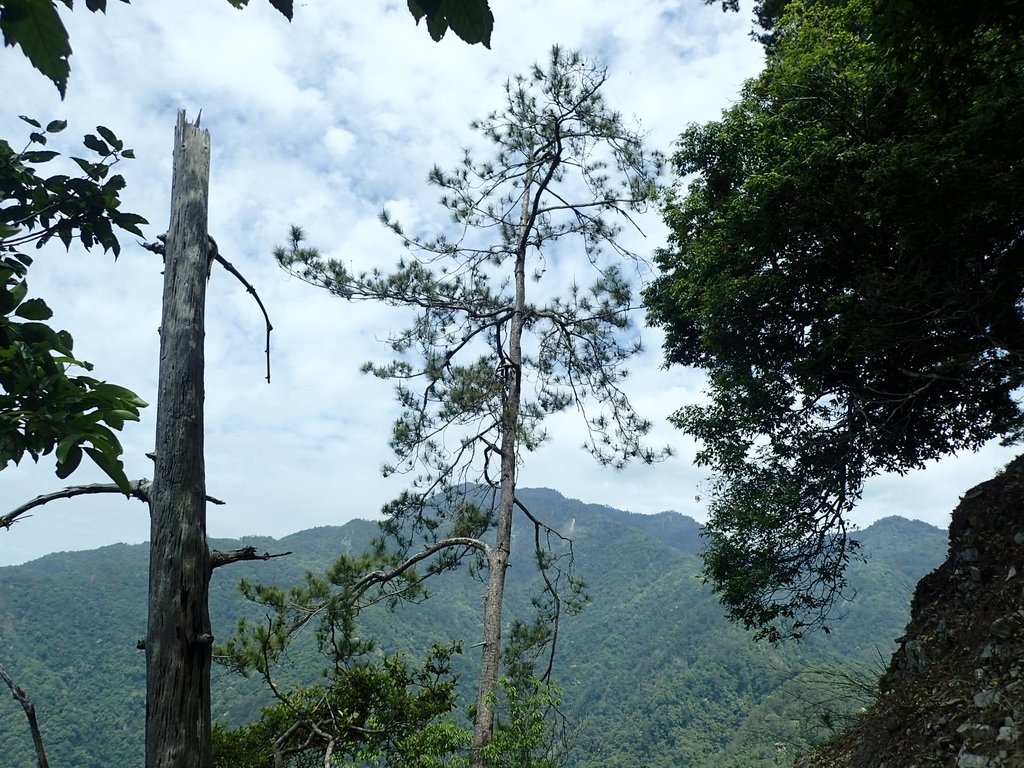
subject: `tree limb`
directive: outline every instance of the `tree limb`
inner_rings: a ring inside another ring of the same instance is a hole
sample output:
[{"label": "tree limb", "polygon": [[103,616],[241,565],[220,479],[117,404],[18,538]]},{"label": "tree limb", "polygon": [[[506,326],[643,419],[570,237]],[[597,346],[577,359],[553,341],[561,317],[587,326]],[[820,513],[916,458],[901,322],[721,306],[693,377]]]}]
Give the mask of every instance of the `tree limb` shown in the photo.
[{"label": "tree limb", "polygon": [[271,378],[270,349],[270,336],[273,329],[267,310],[255,289],[237,269],[221,255],[211,237],[212,248],[211,256],[242,283],[248,293],[252,295],[264,315],[266,327],[266,344],[265,351],[267,371],[266,378],[269,385]]},{"label": "tree limb", "polygon": [[[30,510],[55,500],[76,497],[74,496],[114,493],[125,494],[118,486],[112,483],[106,484],[93,484],[67,487],[59,491],[41,495],[20,506],[8,513],[0,517],[0,527],[9,528],[17,519]],[[146,478],[130,482],[130,491],[127,496],[148,502],[150,483]]]},{"label": "tree limb", "polygon": [[271,554],[268,551],[258,555],[254,546],[247,546],[236,550],[224,551],[215,550],[210,553],[210,569],[211,571],[219,567],[242,561],[265,560],[291,555],[293,552],[287,552]]},{"label": "tree limb", "polygon": [[48,768],[48,764],[34,706],[27,697],[23,689],[14,682],[2,666],[0,664],[0,677],[9,687],[15,700],[19,702],[25,712],[29,725],[34,743],[39,768]]},{"label": "tree limb", "polygon": [[445,549],[460,546],[474,548],[482,552],[489,560],[491,555],[491,549],[486,543],[479,539],[470,537],[453,537],[439,541],[407,559],[394,569],[387,571],[378,570],[370,572],[361,578],[353,587],[353,591],[357,594],[362,594],[372,586],[379,584],[384,584],[394,580],[416,564]]},{"label": "tree limb", "polygon": [[[218,245],[212,237],[208,236],[209,242],[209,258],[218,262],[241,282],[249,294],[253,296],[264,316],[266,327],[266,345],[265,352],[267,364],[267,372],[266,379],[269,384],[271,377],[270,354],[270,336],[273,329],[268,313],[256,290],[238,270],[220,254]],[[165,245],[166,235],[157,236],[158,243],[140,242],[141,247],[165,257]]]},{"label": "tree limb", "polygon": [[[130,490],[127,495],[114,483],[103,484],[99,483],[79,486],[71,486],[55,492],[38,496],[4,515],[0,516],[0,528],[7,529],[23,515],[31,509],[44,505],[52,501],[84,495],[107,494],[120,494],[149,503],[150,480],[144,479],[131,481],[129,485]],[[211,504],[222,505],[226,502],[207,495],[206,500]]]}]

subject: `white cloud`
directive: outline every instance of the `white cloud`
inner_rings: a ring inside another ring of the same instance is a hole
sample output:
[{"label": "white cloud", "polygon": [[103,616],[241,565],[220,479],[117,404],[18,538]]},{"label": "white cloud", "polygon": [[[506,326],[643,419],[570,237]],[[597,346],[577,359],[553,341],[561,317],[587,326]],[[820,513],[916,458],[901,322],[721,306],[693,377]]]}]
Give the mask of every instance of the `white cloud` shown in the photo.
[{"label": "white cloud", "polygon": [[[105,16],[80,10],[67,15],[75,53],[66,101],[12,49],[0,51],[6,81],[25,85],[4,95],[0,134],[10,139],[28,134],[17,114],[71,120],[60,147],[70,148],[98,123],[111,127],[139,156],[121,168],[128,181],[124,207],[150,218],[150,238],[164,230],[169,210],[171,147],[176,110],[199,111],[213,138],[210,226],[223,254],[257,287],[274,323],[272,384],[264,382],[263,317],[241,285],[219,270],[210,284],[207,341],[207,463],[209,492],[229,503],[210,510],[211,535],[282,534],[373,514],[402,487],[403,478],[379,478],[395,413],[390,386],[358,373],[360,363],[389,357],[382,339],[403,320],[391,309],[346,303],[283,274],[269,256],[293,223],[305,227],[311,244],[359,269],[391,266],[401,254],[395,239],[375,218],[385,204],[414,231],[433,229],[440,211],[424,176],[434,163],[449,168],[475,140],[467,124],[501,104],[505,79],[546,58],[553,43],[605,58],[611,76],[604,91],[611,107],[641,120],[653,146],[666,150],[685,125],[714,118],[760,66],[760,48],[748,38],[750,19],[693,1],[491,0],[497,20],[492,50],[467,46],[453,37],[435,45],[412,21],[403,2],[322,2],[298,4],[291,25],[264,2],[238,12],[223,0],[195,0],[183,14],[181,3],[155,0],[145,4],[111,4]],[[49,248],[40,254],[31,276],[32,292],[46,297],[100,376],[129,386],[155,402],[161,263],[128,239],[122,258]],[[640,410],[655,421],[654,443],[673,443],[679,454],[663,465],[613,472],[597,467],[578,446],[583,441],[578,420],[567,414],[551,421],[552,440],[525,464],[523,479],[585,500],[648,513],[672,508],[700,517],[703,470],[692,466],[694,447],[663,420],[678,406],[700,396],[701,378],[691,371],[661,371],[658,334],[644,332],[649,349],[635,366],[629,389]],[[148,520],[142,504],[108,497],[66,501],[44,508],[0,537],[0,566],[51,552],[148,538]],[[919,477],[879,481],[870,487],[863,514],[908,514],[942,524],[958,492],[989,475],[1004,455],[994,452],[945,463]],[[47,460],[4,471],[0,507],[8,508],[61,485]],[[123,433],[129,475],[150,477],[155,408]],[[647,239],[628,233],[630,246],[646,254],[661,243],[663,228],[653,214],[643,221]],[[82,470],[75,482],[102,481],[98,471]],[[568,280],[574,273],[568,258],[553,266]]]}]

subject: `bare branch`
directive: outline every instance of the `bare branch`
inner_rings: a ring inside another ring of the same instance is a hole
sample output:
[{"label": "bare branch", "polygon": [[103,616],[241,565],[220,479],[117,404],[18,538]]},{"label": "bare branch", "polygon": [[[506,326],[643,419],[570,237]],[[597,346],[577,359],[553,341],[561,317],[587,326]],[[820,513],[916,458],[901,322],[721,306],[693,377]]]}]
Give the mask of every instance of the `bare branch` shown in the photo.
[{"label": "bare branch", "polygon": [[[150,488],[152,483],[143,477],[139,480],[133,480],[128,484],[129,490],[128,494],[112,482],[94,482],[87,485],[73,485],[57,490],[51,494],[43,494],[4,515],[0,515],[0,528],[8,528],[28,511],[60,499],[71,499],[77,496],[94,496],[98,494],[120,494],[130,499],[137,499],[142,502],[150,502]],[[222,500],[209,496],[205,499],[211,504],[223,505]]]},{"label": "bare branch", "polygon": [[129,483],[130,491],[127,495],[115,484],[93,484],[78,486],[71,486],[55,492],[38,496],[4,515],[0,517],[0,528],[8,528],[23,515],[30,510],[56,500],[70,498],[83,495],[108,494],[120,494],[143,501],[149,502],[149,495],[150,481],[143,479]]},{"label": "bare branch", "polygon": [[211,571],[219,567],[242,561],[248,561],[261,560],[265,561],[276,558],[291,555],[292,551],[272,554],[265,552],[258,555],[254,546],[247,546],[239,549],[227,551],[221,551],[215,550],[210,553],[210,569]]},{"label": "bare branch", "polygon": [[13,681],[1,664],[0,666],[0,677],[9,687],[13,696],[20,704],[25,712],[31,732],[35,748],[39,768],[48,768],[48,764],[34,706],[30,701],[22,688]]},{"label": "bare branch", "polygon": [[[55,492],[41,495],[0,517],[0,528],[8,528],[28,511],[56,500],[85,495],[108,494],[120,494],[130,498],[135,498],[148,503],[151,484],[149,480],[145,478],[129,482],[130,491],[126,494],[115,484],[91,484],[79,486],[71,486]],[[225,505],[224,501],[208,495],[206,499],[210,504]]]},{"label": "bare branch", "polygon": [[[209,245],[209,258],[218,262],[241,282],[249,294],[253,296],[264,316],[266,325],[266,345],[265,352],[267,364],[267,372],[266,379],[269,384],[271,377],[270,354],[270,336],[273,329],[268,313],[256,290],[238,270],[220,254],[218,245],[214,239],[208,235]],[[139,245],[145,249],[165,257],[165,247],[166,235],[159,235],[156,243],[140,242]]]},{"label": "bare branch", "polygon": [[215,242],[210,237],[212,246],[211,256],[242,283],[248,293],[252,295],[264,315],[266,327],[266,346],[265,350],[267,370],[266,379],[269,385],[271,378],[270,347],[270,338],[273,328],[267,310],[255,289],[237,269],[220,254]]},{"label": "bare branch", "polygon": [[[562,598],[557,585],[551,581],[548,571],[548,566],[543,564],[543,556],[545,552],[550,551],[550,546],[545,547],[541,541],[540,535],[543,530],[549,537],[553,535],[569,545],[569,563],[571,568],[575,561],[575,555],[572,540],[539,519],[526,507],[517,495],[514,500],[515,504],[531,522],[534,526],[534,547],[540,566],[539,571],[545,584],[545,590],[550,596],[553,606],[550,623],[551,627],[551,633],[546,668],[540,679],[545,682],[550,681],[553,671],[561,623],[562,605]],[[559,575],[555,581],[561,580]]]}]

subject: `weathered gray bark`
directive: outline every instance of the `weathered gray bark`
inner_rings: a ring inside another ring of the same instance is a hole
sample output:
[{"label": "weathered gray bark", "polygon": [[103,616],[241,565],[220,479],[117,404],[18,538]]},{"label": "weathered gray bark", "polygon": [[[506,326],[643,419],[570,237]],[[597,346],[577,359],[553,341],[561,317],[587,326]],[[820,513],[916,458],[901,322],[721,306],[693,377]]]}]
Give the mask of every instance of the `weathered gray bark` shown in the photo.
[{"label": "weathered gray bark", "polygon": [[186,121],[184,111],[179,111],[175,135],[170,224],[166,238],[156,431],[155,472],[150,494],[151,536],[148,631],[146,641],[147,671],[146,768],[210,768],[210,671],[212,638],[208,607],[209,557],[206,534],[204,447],[204,312],[209,263],[207,222],[210,146],[209,133]]},{"label": "weathered gray bark", "polygon": [[34,706],[28,698],[23,689],[15,683],[2,666],[0,666],[0,677],[9,687],[13,696],[21,705],[26,715],[36,752],[38,768],[48,768],[48,762]]}]

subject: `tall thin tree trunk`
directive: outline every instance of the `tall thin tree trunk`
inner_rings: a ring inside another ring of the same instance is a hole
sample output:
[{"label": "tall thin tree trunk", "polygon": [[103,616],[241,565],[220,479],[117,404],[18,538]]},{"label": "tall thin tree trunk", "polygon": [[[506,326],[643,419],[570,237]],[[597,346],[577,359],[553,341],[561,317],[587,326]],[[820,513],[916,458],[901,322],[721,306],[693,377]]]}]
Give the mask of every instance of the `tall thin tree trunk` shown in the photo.
[{"label": "tall thin tree trunk", "polygon": [[210,147],[209,133],[186,121],[184,111],[179,111],[175,134],[170,226],[166,237],[157,412],[155,474],[151,490],[151,539],[147,647],[146,768],[210,768],[210,671],[212,638],[208,607],[209,557],[206,535],[204,447],[204,318],[206,285],[209,272],[209,247],[207,224]]},{"label": "tall thin tree trunk", "polygon": [[496,705],[494,694],[500,666],[502,614],[506,575],[511,547],[513,517],[517,478],[517,438],[521,403],[522,369],[522,339],[525,315],[525,273],[529,222],[530,188],[527,184],[521,213],[520,228],[514,271],[515,295],[509,334],[509,360],[513,373],[509,380],[502,417],[500,498],[494,550],[490,559],[483,627],[483,646],[474,729],[473,768],[488,768],[489,764],[481,750],[490,744],[493,734]]}]

